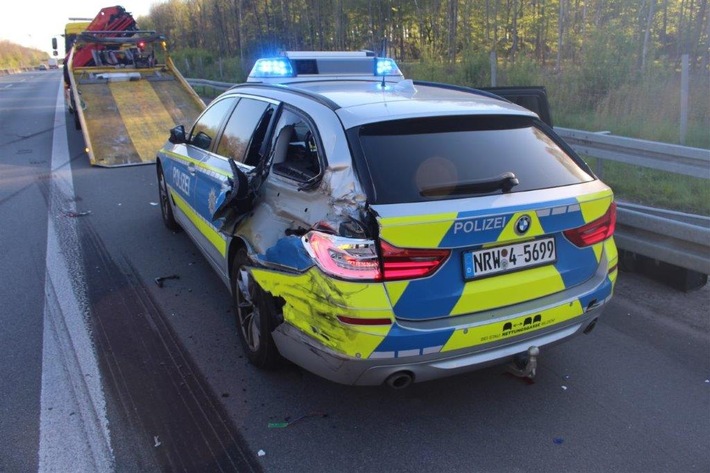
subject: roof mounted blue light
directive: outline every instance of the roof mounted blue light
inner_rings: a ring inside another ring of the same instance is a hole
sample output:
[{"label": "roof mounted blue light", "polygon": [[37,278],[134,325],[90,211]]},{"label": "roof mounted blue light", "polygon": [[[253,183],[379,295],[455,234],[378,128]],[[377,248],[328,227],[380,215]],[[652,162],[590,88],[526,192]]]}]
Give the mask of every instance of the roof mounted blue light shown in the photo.
[{"label": "roof mounted blue light", "polygon": [[371,80],[396,82],[405,78],[392,58],[375,58],[372,53],[365,51],[350,52],[336,51],[323,52],[311,51],[302,51],[298,52],[286,51],[283,56],[279,56],[257,59],[248,77],[246,82],[279,84],[283,85],[296,82],[312,82],[318,80]]},{"label": "roof mounted blue light", "polygon": [[385,76],[402,76],[402,74],[394,60],[390,58],[375,58],[375,75],[384,77]]},{"label": "roof mounted blue light", "polygon": [[249,76],[250,79],[261,78],[282,78],[295,77],[295,72],[288,58],[282,57],[276,58],[263,58],[257,60]]}]

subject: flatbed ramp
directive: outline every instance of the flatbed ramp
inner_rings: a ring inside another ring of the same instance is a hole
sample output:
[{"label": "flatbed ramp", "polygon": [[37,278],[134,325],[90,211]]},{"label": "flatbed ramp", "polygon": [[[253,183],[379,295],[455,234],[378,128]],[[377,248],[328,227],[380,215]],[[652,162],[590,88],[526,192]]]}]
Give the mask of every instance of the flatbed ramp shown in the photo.
[{"label": "flatbed ramp", "polygon": [[154,163],[157,150],[166,142],[170,129],[177,124],[191,124],[204,108],[204,103],[180,75],[167,66],[162,68],[148,69],[124,69],[87,67],[74,69],[72,78],[79,93],[81,107],[77,112],[92,165],[111,167]]}]

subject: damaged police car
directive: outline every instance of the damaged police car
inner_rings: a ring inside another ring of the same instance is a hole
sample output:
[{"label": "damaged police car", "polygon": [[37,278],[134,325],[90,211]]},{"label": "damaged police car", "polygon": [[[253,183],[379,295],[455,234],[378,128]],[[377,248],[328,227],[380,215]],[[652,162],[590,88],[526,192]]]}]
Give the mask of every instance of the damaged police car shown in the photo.
[{"label": "damaged police car", "polygon": [[537,114],[488,92],[455,86],[405,80],[394,62],[368,53],[301,53],[257,61],[246,83],[237,85],[216,98],[189,129],[177,126],[156,159],[163,221],[171,229],[184,228],[232,292],[239,334],[248,359],[257,367],[272,367],[285,358],[329,380],[347,384],[403,386],[514,360],[510,367],[521,376],[534,376],[537,357],[550,345],[591,330],[612,295],[617,273],[617,252],[613,239],[617,211],[612,192]]}]

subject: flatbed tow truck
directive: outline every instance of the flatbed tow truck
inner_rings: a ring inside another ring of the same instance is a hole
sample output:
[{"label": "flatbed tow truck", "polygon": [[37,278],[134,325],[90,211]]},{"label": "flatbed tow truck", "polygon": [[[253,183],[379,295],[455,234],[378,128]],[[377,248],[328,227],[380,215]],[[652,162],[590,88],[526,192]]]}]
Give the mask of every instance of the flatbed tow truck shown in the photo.
[{"label": "flatbed tow truck", "polygon": [[65,62],[65,80],[67,87],[67,104],[74,115],[76,128],[82,130],[91,165],[112,167],[154,163],[157,149],[163,145],[170,129],[177,123],[192,123],[204,108],[205,104],[176,68],[169,55],[165,37],[153,31],[137,30],[133,18],[120,7],[103,8],[86,30],[76,36]]}]

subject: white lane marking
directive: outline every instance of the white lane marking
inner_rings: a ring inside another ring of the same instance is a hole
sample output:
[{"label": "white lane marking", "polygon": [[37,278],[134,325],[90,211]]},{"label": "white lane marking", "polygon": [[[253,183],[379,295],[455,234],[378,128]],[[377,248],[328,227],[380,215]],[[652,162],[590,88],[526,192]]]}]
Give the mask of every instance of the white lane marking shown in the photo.
[{"label": "white lane marking", "polygon": [[106,413],[106,407],[96,355],[87,322],[90,312],[85,293],[85,277],[82,267],[82,259],[75,219],[64,217],[63,211],[76,212],[74,191],[66,135],[63,84],[60,80],[55,115],[51,175],[49,183],[49,206],[46,265],[42,366],[42,383],[40,407],[39,471],[113,471],[115,466]]},{"label": "white lane marking", "polygon": [[6,89],[10,88],[14,85],[13,84],[9,84],[4,87],[2,88]]}]

